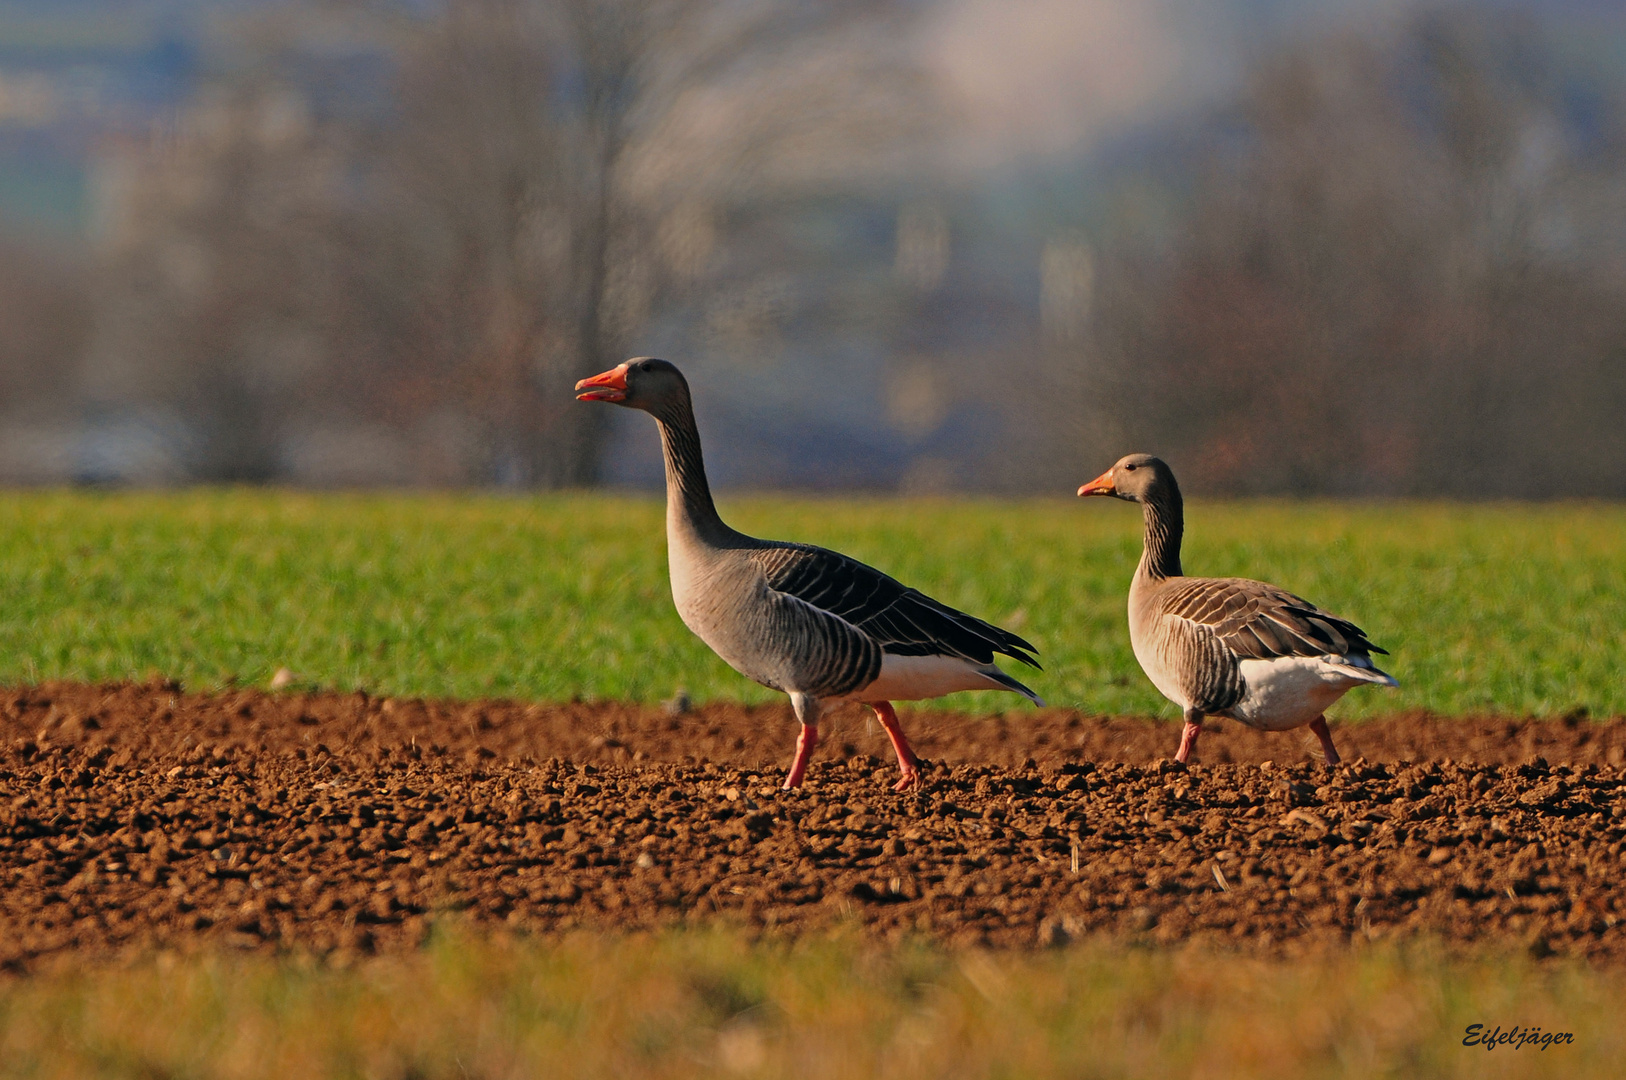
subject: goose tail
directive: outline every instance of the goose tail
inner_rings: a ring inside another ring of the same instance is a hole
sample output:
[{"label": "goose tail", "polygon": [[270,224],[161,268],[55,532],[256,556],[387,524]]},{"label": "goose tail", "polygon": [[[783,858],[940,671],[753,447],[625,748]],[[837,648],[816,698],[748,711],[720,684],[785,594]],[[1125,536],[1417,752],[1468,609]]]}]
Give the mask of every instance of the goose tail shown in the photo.
[{"label": "goose tail", "polygon": [[1353,679],[1371,684],[1396,688],[1400,685],[1393,676],[1372,664],[1369,657],[1354,655],[1348,656],[1328,656],[1324,660]]}]

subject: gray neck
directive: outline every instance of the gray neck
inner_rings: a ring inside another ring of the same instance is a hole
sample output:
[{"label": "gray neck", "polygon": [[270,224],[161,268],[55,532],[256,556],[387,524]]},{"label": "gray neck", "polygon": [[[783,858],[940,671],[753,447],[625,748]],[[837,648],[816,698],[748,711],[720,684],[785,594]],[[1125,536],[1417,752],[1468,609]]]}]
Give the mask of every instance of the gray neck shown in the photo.
[{"label": "gray neck", "polygon": [[667,513],[669,527],[683,529],[711,543],[723,543],[737,534],[719,519],[705,473],[699,436],[690,402],[685,397],[650,413],[657,421],[662,441],[667,491]]},{"label": "gray neck", "polygon": [[1140,567],[1141,572],[1154,579],[1163,579],[1183,576],[1180,558],[1180,551],[1183,534],[1183,500],[1177,488],[1171,490],[1153,489],[1143,501],[1144,549]]}]

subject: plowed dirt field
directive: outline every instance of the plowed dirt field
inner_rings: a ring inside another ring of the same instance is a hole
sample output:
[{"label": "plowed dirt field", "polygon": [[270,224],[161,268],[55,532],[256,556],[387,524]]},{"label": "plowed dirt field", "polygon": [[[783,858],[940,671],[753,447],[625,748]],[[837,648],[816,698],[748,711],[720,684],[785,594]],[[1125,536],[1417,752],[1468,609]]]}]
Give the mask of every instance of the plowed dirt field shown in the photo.
[{"label": "plowed dirt field", "polygon": [[1302,733],[1265,736],[1220,723],[1203,738],[1203,762],[1187,769],[1166,759],[1178,741],[1176,725],[1052,710],[987,717],[905,713],[903,722],[928,762],[920,791],[896,795],[883,735],[856,709],[834,715],[804,789],[779,791],[796,732],[788,708],[664,710],[615,705],[423,702],[343,694],[184,693],[172,685],[49,685],[0,691],[0,959],[15,970],[96,953],[219,945],[344,954],[414,945],[440,916],[536,931],[656,926],[722,917],[778,934],[850,924],[885,937],[921,933],[953,943],[1032,947],[1105,932],[1158,942],[1209,941],[1280,953],[1411,933],[1626,961],[1621,855],[1626,829],[1626,720],[1396,717],[1333,729],[1349,763],[1330,771],[1313,763],[1313,739]]}]

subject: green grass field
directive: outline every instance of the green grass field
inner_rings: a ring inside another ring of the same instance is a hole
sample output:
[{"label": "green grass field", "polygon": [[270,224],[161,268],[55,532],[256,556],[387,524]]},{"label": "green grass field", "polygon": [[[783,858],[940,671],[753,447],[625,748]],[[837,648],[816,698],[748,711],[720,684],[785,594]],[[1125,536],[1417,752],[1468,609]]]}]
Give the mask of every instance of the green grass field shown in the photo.
[{"label": "green grass field", "polygon": [[[771,700],[775,695],[731,672],[679,623],[668,594],[659,500],[606,496],[362,495],[209,490],[166,493],[29,492],[0,495],[0,582],[7,604],[0,626],[0,681],[174,677],[194,687],[263,682],[285,665],[309,685],[407,695],[662,700],[682,686],[696,699]],[[1534,714],[1626,712],[1626,506],[1305,503],[1193,503],[1185,559],[1189,573],[1266,577],[1360,623],[1389,651],[1402,690],[1354,692],[1337,709],[1345,718],[1409,708]],[[1140,545],[1137,508],[1114,502],[736,498],[723,500],[724,516],[749,533],[825,544],[855,555],[954,605],[1018,630],[1041,647],[1045,672],[1017,672],[1052,703],[1101,712],[1174,714],[1139,672],[1128,647],[1123,600]],[[949,697],[945,707],[998,710],[1017,706],[1009,694]]]},{"label": "green grass field", "polygon": [[[1084,1077],[1618,1077],[1626,1040],[1618,1016],[1626,975],[1527,959],[1448,957],[1423,944],[1336,953],[1316,961],[1286,964],[1195,951],[1161,952],[1095,944],[1031,954],[951,953],[914,945],[879,949],[852,938],[751,944],[726,930],[621,939],[578,937],[555,943],[446,937],[414,955],[373,960],[345,970],[246,956],[161,957],[122,966],[0,982],[0,1076],[49,1080],[92,1077],[334,1078],[717,1077],[827,1078]],[[1464,1047],[1465,1032],[1472,1025],[1573,1034],[1566,1045]]]}]

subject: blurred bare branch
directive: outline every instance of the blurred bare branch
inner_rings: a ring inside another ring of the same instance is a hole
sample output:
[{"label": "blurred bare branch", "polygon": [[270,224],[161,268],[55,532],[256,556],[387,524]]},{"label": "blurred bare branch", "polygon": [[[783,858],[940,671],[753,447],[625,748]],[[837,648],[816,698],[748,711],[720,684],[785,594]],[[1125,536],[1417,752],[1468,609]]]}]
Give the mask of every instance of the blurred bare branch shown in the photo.
[{"label": "blurred bare branch", "polygon": [[[1063,491],[1129,448],[1167,453],[1199,492],[1626,496],[1626,78],[1611,58],[1626,24],[1554,6],[1432,2],[1375,19],[1302,19],[1244,63],[1241,82],[1169,79],[1183,32],[1155,13],[890,0],[297,0],[233,5],[132,61],[175,96],[126,115],[104,107],[64,57],[53,71],[11,72],[0,149],[25,163],[52,138],[85,140],[95,227],[88,257],[45,258],[29,246],[7,251],[0,293],[0,472],[9,478],[541,486],[660,482],[650,429],[572,402],[571,384],[635,352],[664,351],[685,364],[708,423],[730,425],[709,459],[721,484]],[[0,183],[0,206],[73,205],[72,193]],[[1232,7],[1215,19],[1258,28],[1287,19]],[[1098,50],[1098,71],[1069,73],[1081,41]],[[1095,131],[1067,157],[1055,141]],[[1025,100],[1058,80],[1054,101]]]},{"label": "blurred bare branch", "polygon": [[774,169],[799,149],[846,144],[832,160],[847,168],[898,121],[885,80],[853,79],[869,50],[851,48],[857,25],[902,17],[886,2],[805,5],[788,0],[452,0],[433,21],[401,31],[393,116],[374,126],[311,119],[269,64],[226,83],[172,136],[124,155],[106,262],[107,289],[118,296],[99,334],[104,392],[131,401],[147,396],[197,429],[195,476],[259,481],[279,474],[295,427],[346,425],[400,433],[418,459],[406,475],[553,487],[593,481],[607,412],[574,406],[572,382],[618,362],[652,314],[704,277],[718,239],[715,219],[724,203],[776,181]]},{"label": "blurred bare branch", "polygon": [[1238,136],[1211,152],[1187,228],[1170,245],[1119,244],[1102,273],[1092,368],[1071,399],[1124,449],[1156,449],[1184,459],[1183,474],[1214,491],[1542,495],[1626,492],[1626,435],[1606,418],[1626,410],[1626,295],[1621,222],[1597,216],[1598,205],[1626,205],[1622,130],[1592,132],[1585,146],[1563,121],[1564,89],[1526,50],[1531,30],[1521,19],[1434,14],[1418,18],[1393,42],[1351,37],[1307,45],[1261,68],[1237,122]]}]

